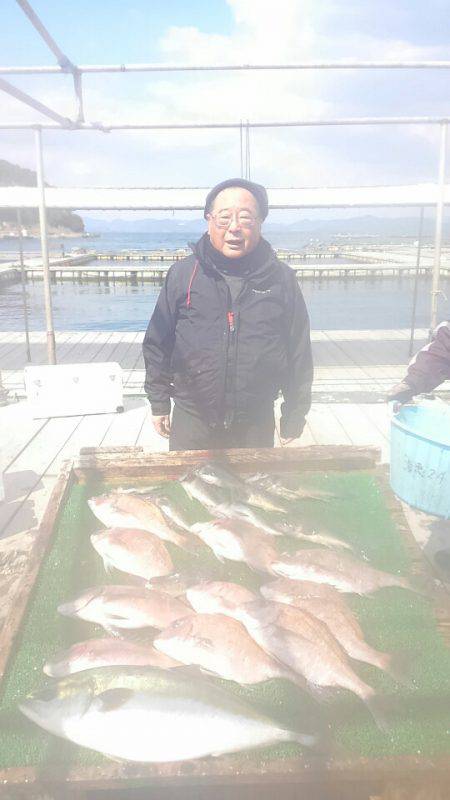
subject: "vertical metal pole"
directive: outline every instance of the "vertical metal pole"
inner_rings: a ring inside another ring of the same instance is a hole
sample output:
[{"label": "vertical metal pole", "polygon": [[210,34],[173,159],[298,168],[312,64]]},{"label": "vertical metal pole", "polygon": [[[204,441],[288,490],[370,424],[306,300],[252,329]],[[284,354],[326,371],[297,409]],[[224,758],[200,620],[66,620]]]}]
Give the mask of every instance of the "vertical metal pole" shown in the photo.
[{"label": "vertical metal pole", "polygon": [[26,343],[27,358],[28,362],[31,362],[31,355],[29,333],[28,314],[26,292],[25,270],[24,265],[23,247],[22,226],[21,211],[17,208],[17,223],[19,239],[19,253],[21,277],[22,297]]},{"label": "vertical metal pole", "polygon": [[42,131],[38,128],[36,132],[37,181],[39,198],[39,212],[43,276],[47,339],[48,364],[56,364],[56,356],[55,337],[53,323],[52,302],[50,282],[50,277],[48,249],[45,198],[44,177],[42,143]]},{"label": "vertical metal pole", "polygon": [[433,273],[431,295],[431,306],[430,337],[437,325],[438,311],[438,299],[440,292],[439,288],[440,278],[440,266],[443,224],[444,203],[446,168],[447,132],[447,123],[441,123],[440,151],[438,183],[438,193],[436,211],[435,241],[434,254]]},{"label": "vertical metal pole", "polygon": [[240,177],[243,178],[244,176],[243,153],[243,130],[242,119],[240,122]]},{"label": "vertical metal pole", "polygon": [[250,133],[249,122],[247,119],[246,134],[246,175],[245,177],[249,180],[251,180],[250,151]]},{"label": "vertical metal pole", "polygon": [[411,357],[413,352],[416,314],[419,275],[421,252],[423,230],[424,212],[424,207],[422,206],[420,210],[419,232],[417,245],[416,266],[413,295],[413,300],[411,320],[411,327],[409,351],[409,356]]}]

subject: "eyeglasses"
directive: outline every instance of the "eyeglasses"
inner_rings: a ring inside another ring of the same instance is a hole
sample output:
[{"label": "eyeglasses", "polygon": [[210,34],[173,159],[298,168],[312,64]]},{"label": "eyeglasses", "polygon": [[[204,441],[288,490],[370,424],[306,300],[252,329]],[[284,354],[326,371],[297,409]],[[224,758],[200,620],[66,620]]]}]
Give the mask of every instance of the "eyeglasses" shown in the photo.
[{"label": "eyeglasses", "polygon": [[250,214],[246,212],[240,212],[232,215],[228,213],[211,214],[209,215],[213,220],[216,226],[221,229],[225,229],[230,226],[235,218],[241,228],[251,228],[255,226],[259,220],[259,217],[254,217]]}]

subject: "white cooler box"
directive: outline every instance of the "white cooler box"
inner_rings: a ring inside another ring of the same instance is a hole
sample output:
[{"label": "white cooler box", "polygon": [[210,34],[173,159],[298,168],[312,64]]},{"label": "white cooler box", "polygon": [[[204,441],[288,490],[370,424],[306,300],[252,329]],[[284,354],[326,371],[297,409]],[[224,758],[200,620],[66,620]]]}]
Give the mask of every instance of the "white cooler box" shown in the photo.
[{"label": "white cooler box", "polygon": [[40,418],[118,412],[123,412],[123,392],[122,369],[117,362],[53,365],[39,366],[29,366],[24,369],[25,387],[30,408],[33,418]]}]

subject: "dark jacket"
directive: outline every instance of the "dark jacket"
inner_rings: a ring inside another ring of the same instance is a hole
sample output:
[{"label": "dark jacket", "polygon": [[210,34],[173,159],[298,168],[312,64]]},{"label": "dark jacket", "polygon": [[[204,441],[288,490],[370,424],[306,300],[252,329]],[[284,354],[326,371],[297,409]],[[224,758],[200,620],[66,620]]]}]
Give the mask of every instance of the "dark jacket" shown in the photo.
[{"label": "dark jacket", "polygon": [[262,239],[258,247],[258,262],[245,272],[243,288],[232,307],[230,291],[223,276],[209,257],[210,245],[206,233],[193,249],[193,254],[173,265],[168,272],[144,339],[143,348],[146,371],[145,389],[152,407],[152,413],[157,415],[170,413],[170,396],[186,411],[200,416],[214,428],[219,425],[229,426],[253,417],[256,410],[273,403],[281,389],[283,395],[281,435],[287,437],[300,436],[311,401],[311,386],[313,374],[308,315],[294,270],[278,260],[269,244]]},{"label": "dark jacket", "polygon": [[450,321],[442,322],[434,332],[432,341],[416,354],[410,364],[404,381],[413,389],[415,394],[431,391],[445,380],[450,378]]}]

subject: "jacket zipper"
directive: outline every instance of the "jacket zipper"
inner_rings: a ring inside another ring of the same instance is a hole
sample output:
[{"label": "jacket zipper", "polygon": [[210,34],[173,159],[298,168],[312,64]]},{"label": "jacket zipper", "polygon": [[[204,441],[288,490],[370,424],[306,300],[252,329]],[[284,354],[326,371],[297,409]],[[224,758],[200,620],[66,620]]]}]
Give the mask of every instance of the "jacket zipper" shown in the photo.
[{"label": "jacket zipper", "polygon": [[[230,428],[233,420],[233,412],[229,405],[229,398],[233,397],[235,380],[234,375],[235,359],[233,353],[233,364],[230,364],[230,347],[234,347],[235,321],[235,316],[233,311],[229,309],[226,314],[227,324],[227,338],[226,355],[224,381],[224,425],[225,429]],[[230,294],[228,301],[231,302]]]}]

